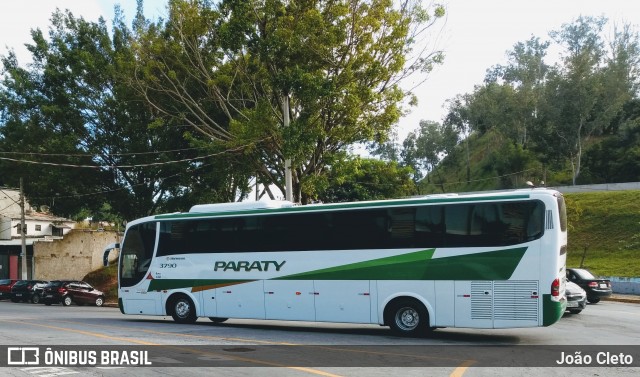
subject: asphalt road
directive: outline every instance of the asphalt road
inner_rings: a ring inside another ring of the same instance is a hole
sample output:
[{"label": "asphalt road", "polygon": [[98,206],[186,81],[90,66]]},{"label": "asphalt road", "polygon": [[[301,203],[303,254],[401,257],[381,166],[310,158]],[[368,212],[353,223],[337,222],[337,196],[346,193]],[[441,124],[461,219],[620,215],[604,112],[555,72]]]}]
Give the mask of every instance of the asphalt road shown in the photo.
[{"label": "asphalt road", "polygon": [[[181,377],[210,375],[247,376],[395,376],[510,376],[515,373],[536,376],[563,376],[577,373],[581,375],[632,376],[640,371],[640,304],[604,301],[590,306],[579,315],[565,315],[556,325],[546,328],[492,330],[462,329],[439,329],[425,338],[395,338],[387,328],[371,325],[271,321],[231,320],[217,326],[205,318],[192,325],[177,325],[168,317],[124,316],[115,308],[47,306],[0,301],[0,346],[0,365],[30,359],[28,353],[38,348],[38,364],[0,367],[0,376],[177,376]],[[45,355],[58,357],[59,364],[44,365]],[[105,365],[99,363],[103,355],[113,355]],[[135,367],[131,366],[145,363],[152,366]]]}]

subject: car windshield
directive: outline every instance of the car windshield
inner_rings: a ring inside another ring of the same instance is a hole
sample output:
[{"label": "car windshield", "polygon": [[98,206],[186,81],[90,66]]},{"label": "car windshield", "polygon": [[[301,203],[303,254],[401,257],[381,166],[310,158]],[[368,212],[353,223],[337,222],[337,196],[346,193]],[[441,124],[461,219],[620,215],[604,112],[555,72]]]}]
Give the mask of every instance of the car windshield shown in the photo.
[{"label": "car windshield", "polygon": [[587,270],[581,269],[577,269],[573,271],[582,279],[585,280],[592,279],[596,279],[596,277],[591,273]]},{"label": "car windshield", "polygon": [[11,280],[9,279],[3,279],[1,280],[0,281],[0,285],[7,285],[11,283]]},{"label": "car windshield", "polygon": [[51,282],[46,286],[51,287],[58,287],[62,285],[64,283],[61,281],[53,281],[55,282]]},{"label": "car windshield", "polygon": [[14,285],[14,287],[24,286],[25,285],[29,285],[27,284],[31,282],[24,280],[22,280],[17,282]]}]

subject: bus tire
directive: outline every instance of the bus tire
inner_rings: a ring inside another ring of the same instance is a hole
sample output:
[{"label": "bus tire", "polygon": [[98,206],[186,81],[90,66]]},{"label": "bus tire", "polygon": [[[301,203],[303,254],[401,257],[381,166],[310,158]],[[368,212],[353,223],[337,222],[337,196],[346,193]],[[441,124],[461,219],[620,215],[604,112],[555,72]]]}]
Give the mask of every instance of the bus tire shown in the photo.
[{"label": "bus tire", "polygon": [[429,325],[429,317],[428,312],[421,302],[413,298],[400,298],[389,303],[385,312],[385,323],[390,326],[391,330],[397,335],[402,336],[412,337],[424,335],[430,330]]},{"label": "bus tire", "polygon": [[191,324],[196,322],[197,318],[194,303],[188,296],[180,294],[171,298],[168,305],[168,311],[171,315],[175,322],[183,324]]},{"label": "bus tire", "polygon": [[218,323],[222,323],[229,319],[228,318],[216,317],[208,317],[210,321],[217,324]]}]

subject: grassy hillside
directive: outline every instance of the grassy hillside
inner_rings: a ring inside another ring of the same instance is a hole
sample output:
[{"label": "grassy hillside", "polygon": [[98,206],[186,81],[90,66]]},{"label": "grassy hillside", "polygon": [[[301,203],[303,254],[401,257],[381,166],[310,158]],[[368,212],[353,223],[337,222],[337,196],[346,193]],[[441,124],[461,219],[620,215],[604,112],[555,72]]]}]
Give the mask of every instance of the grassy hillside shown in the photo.
[{"label": "grassy hillside", "polygon": [[91,272],[82,279],[87,282],[97,289],[105,293],[107,303],[108,302],[113,302],[117,301],[118,294],[117,291],[117,265],[115,264],[110,265],[110,266]]},{"label": "grassy hillside", "polygon": [[569,231],[568,266],[579,266],[585,252],[584,266],[600,275],[611,276],[640,277],[640,191],[614,191],[612,192],[601,192],[566,194],[569,222]]},{"label": "grassy hillside", "polygon": [[[602,276],[640,277],[640,191],[615,191],[610,192],[576,193],[566,195],[569,225],[568,267],[579,267],[584,256],[583,266]],[[115,301],[117,297],[116,287],[117,283],[116,274],[118,269],[113,265],[88,274],[84,279],[92,285],[106,293],[108,301]]]}]

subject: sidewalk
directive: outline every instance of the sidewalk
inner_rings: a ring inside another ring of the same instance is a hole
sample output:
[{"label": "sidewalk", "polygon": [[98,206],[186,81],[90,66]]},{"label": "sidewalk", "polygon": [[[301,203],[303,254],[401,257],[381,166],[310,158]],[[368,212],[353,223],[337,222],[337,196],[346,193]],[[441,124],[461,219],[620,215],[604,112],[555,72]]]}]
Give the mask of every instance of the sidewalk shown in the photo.
[{"label": "sidewalk", "polygon": [[613,301],[618,302],[633,303],[640,304],[640,296],[636,295],[620,294],[613,293],[611,296],[602,298],[603,301]]}]

